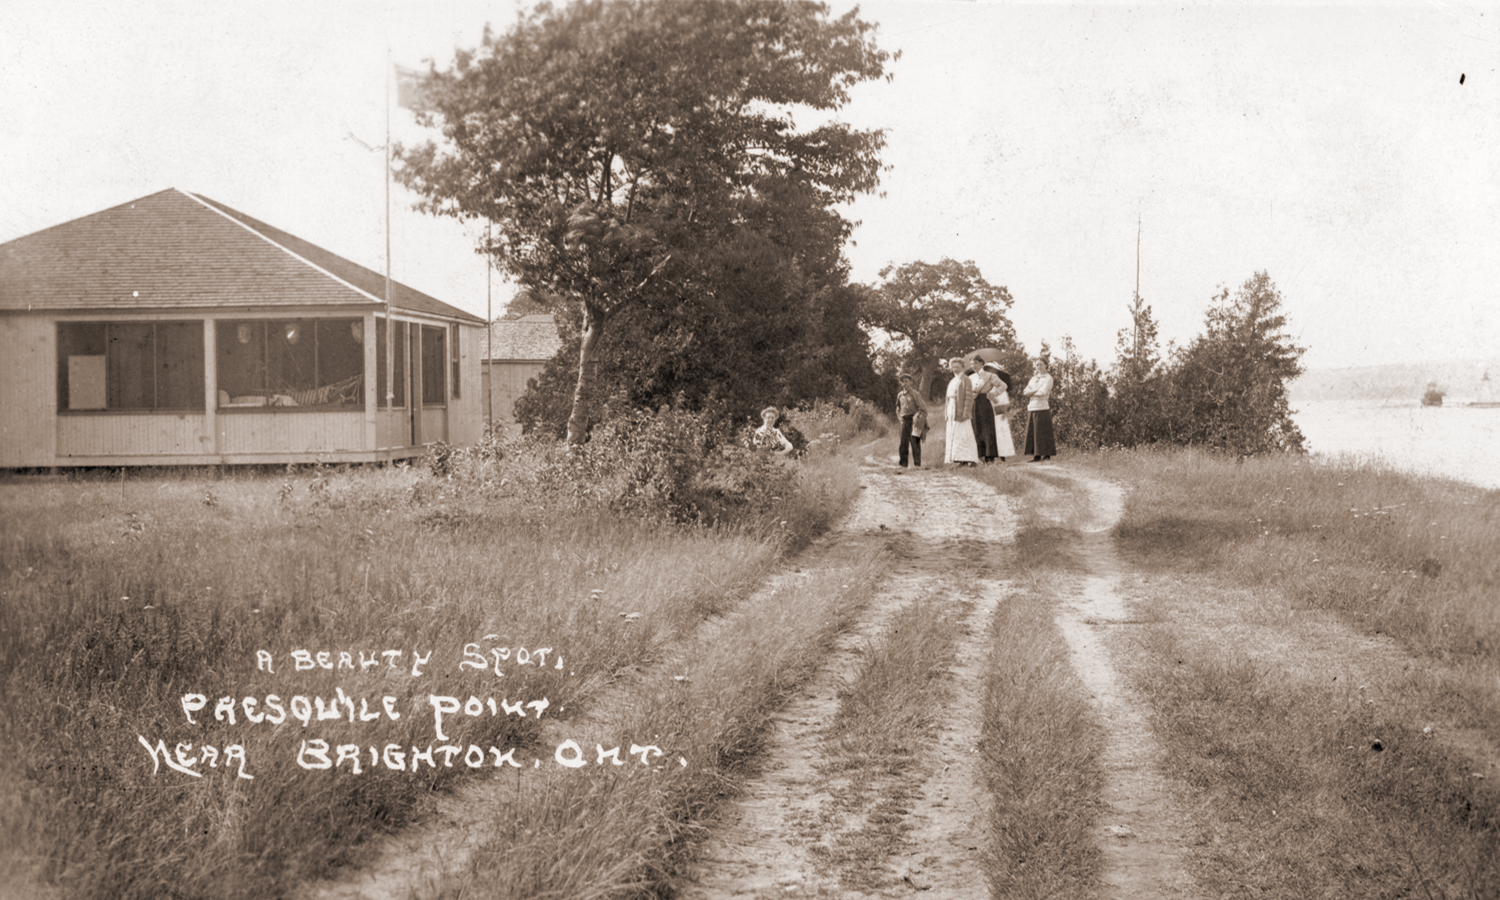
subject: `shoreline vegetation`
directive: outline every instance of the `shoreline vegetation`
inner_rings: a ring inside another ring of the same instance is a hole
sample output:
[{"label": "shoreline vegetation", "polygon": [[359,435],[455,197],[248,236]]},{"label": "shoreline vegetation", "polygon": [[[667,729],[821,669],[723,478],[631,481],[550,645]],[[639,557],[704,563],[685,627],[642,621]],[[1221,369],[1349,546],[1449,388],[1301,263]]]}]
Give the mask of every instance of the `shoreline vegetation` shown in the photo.
[{"label": "shoreline vegetation", "polygon": [[[470,887],[491,896],[669,896],[683,877],[705,824],[752,764],[769,714],[810,672],[881,573],[876,557],[755,611],[743,604],[770,573],[837,520],[860,490],[856,447],[894,432],[865,409],[819,408],[796,423],[819,442],[797,470],[751,458],[716,467],[693,456],[691,422],[657,417],[627,437],[602,435],[596,457],[523,445],[434,455],[421,467],[343,472],[309,469],[271,476],[165,472],[76,479],[12,479],[0,488],[0,847],[0,882],[76,897],[276,897],[366,863],[375,839],[432,816],[437,797],[465,777],[531,777],[491,758],[471,771],[466,748],[498,748],[553,769],[476,857]],[[1316,611],[1398,643],[1417,664],[1390,677],[1391,702],[1363,704],[1354,685],[1305,685],[1249,651],[1228,659],[1146,624],[1137,631],[1143,663],[1128,676],[1149,697],[1170,772],[1198,792],[1194,877],[1233,896],[1252,884],[1286,897],[1382,888],[1362,895],[1488,896],[1500,843],[1500,696],[1500,610],[1492,600],[1500,562],[1493,552],[1500,492],[1285,453],[1242,460],[1187,449],[1073,452],[1058,463],[1127,486],[1127,508],[1111,539],[1136,576],[1132,588],[1158,619],[1191,609],[1194,591],[1236,596],[1253,619]],[[1009,563],[1023,583],[996,615],[985,712],[985,782],[996,798],[986,870],[994,889],[1025,897],[1097,889],[1098,733],[1047,611],[1046,578],[1075,571],[1068,532],[1026,521]],[[561,773],[545,737],[583,725],[604,690],[673,657],[702,623],[738,609],[756,615],[715,647],[715,657],[686,659],[672,685],[613,717],[626,769],[596,764],[594,744],[582,748],[587,767]],[[348,715],[256,724],[215,715],[218,697],[339,697],[392,698],[403,717]],[[428,696],[548,702],[538,715],[450,713],[437,727],[458,751],[429,765],[410,756],[438,742]],[[364,770],[306,771],[295,760],[314,732],[332,746],[357,745]],[[137,736],[178,744],[202,777],[160,769]],[[973,475],[1025,503],[1031,477],[999,466]],[[551,648],[545,665],[499,664],[499,648]],[[1019,870],[1014,835],[1046,831],[1038,849]],[[294,669],[297,650],[328,651],[331,668]],[[402,668],[362,665],[358,652],[397,651]],[[253,780],[239,779],[224,752],[237,743]],[[647,766],[626,753],[632,743],[664,751]],[[389,743],[407,752],[399,772],[380,757]],[[1427,735],[1464,733],[1470,753]],[[475,642],[487,668],[458,665]],[[189,726],[182,695],[206,699]],[[258,650],[271,652],[276,671],[257,670]]]},{"label": "shoreline vegetation", "polygon": [[[1161,771],[1180,786],[1188,816],[1189,870],[1202,895],[1494,897],[1500,876],[1500,615],[1493,590],[1500,568],[1494,550],[1500,492],[1372,466],[1286,454],[1236,459],[1184,448],[1119,450],[1072,454],[1061,465],[1128,487],[1126,509],[1110,538],[1127,569],[1124,589],[1133,610],[1131,627],[1110,630],[1107,645],[1135,695],[1144,699],[1155,737],[1165,747]],[[987,745],[995,791],[994,834],[1048,835],[1023,853],[998,838],[989,873],[998,897],[1056,896],[1056,880],[1067,880],[1069,896],[1098,896],[1096,850],[1084,828],[1102,825],[1097,786],[1098,742],[1070,694],[1057,689],[1073,677],[1052,622],[1034,611],[1030,637],[997,654],[994,676],[1007,679],[996,734],[1025,734],[1022,746]],[[1050,528],[1042,552],[1020,553],[1015,570],[1023,583],[1009,615],[1026,615],[1054,581],[1078,575],[1078,533]],[[1022,496],[1046,473],[981,470],[974,477]],[[1056,710],[1045,727],[1024,717],[1038,706]]]}]

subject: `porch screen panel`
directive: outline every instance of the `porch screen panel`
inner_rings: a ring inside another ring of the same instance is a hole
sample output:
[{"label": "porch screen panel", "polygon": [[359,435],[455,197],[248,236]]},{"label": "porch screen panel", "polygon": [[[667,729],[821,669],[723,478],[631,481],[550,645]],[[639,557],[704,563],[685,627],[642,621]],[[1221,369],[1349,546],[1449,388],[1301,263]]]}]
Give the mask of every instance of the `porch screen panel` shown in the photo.
[{"label": "porch screen panel", "polygon": [[461,386],[460,331],[457,323],[450,326],[449,344],[452,363],[452,395],[455,399],[460,397]]},{"label": "porch screen panel", "polygon": [[320,383],[342,384],[354,378],[362,380],[364,371],[363,320],[316,320],[315,331],[317,354],[317,365]]},{"label": "porch screen panel", "polygon": [[269,323],[267,348],[267,389],[274,394],[290,396],[296,392],[317,388],[316,351],[312,323],[294,320],[286,320]]},{"label": "porch screen panel", "polygon": [[422,381],[422,401],[424,405],[442,405],[447,401],[446,382],[446,371],[449,365],[446,337],[448,330],[444,327],[436,327],[423,325],[421,329]]},{"label": "porch screen panel", "polygon": [[154,323],[111,323],[108,327],[108,364],[107,371],[108,407],[112,409],[145,409],[155,407]]},{"label": "porch screen panel", "polygon": [[221,406],[227,396],[232,404],[241,405],[254,401],[234,398],[264,397],[265,388],[265,349],[264,322],[220,322],[217,329],[217,377]]},{"label": "porch screen panel", "polygon": [[107,405],[106,328],[105,323],[87,323],[66,322],[58,324],[58,410],[104,409]]},{"label": "porch screen panel", "polygon": [[204,401],[204,387],[205,367],[202,324],[194,322],[178,322],[156,324],[156,382],[158,406],[175,409],[202,408]]},{"label": "porch screen panel", "polygon": [[193,322],[63,322],[58,324],[58,398],[60,410],[100,409],[129,410],[185,410],[202,408],[204,394],[203,323]]},{"label": "porch screen panel", "polygon": [[220,323],[218,345],[218,361],[221,407],[357,407],[363,405],[363,327],[361,319],[279,319]]}]

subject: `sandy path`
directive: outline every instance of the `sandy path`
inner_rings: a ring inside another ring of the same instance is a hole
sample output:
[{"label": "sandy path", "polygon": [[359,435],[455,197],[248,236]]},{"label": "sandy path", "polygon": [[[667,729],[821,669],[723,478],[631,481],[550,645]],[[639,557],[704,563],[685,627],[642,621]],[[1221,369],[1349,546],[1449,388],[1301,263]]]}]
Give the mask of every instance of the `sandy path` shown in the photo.
[{"label": "sandy path", "polygon": [[[844,635],[813,679],[777,715],[762,774],[748,785],[745,797],[727,813],[725,825],[707,844],[696,882],[681,895],[694,900],[798,896],[839,897],[884,896],[920,891],[929,898],[982,898],[989,894],[977,862],[986,844],[987,805],[978,768],[985,635],[990,617],[1007,590],[1003,582],[974,578],[988,548],[1013,539],[1017,523],[1006,499],[949,472],[924,470],[905,473],[867,459],[864,494],[840,532],[849,535],[877,532],[898,537],[891,571],[856,627]],[[858,670],[861,647],[876,639],[895,613],[913,600],[934,595],[960,598],[967,616],[952,672],[953,699],[940,733],[922,749],[918,767],[894,778],[871,772],[827,774],[834,752],[821,738],[838,709],[838,688]],[[908,830],[894,856],[867,859],[862,885],[870,894],[841,883],[840,871],[826,862],[827,850],[856,837],[873,815],[901,815]]]},{"label": "sandy path", "polygon": [[1123,511],[1123,492],[1117,487],[1063,466],[1042,464],[1022,470],[1040,488],[1027,495],[1042,521],[1077,530],[1081,535],[1073,547],[1086,572],[1059,580],[1057,623],[1069,643],[1073,666],[1087,686],[1108,734],[1104,757],[1106,813],[1100,820],[1098,839],[1104,853],[1103,896],[1111,898],[1173,898],[1199,895],[1190,874],[1192,844],[1201,834],[1201,815],[1189,787],[1158,774],[1162,750],[1149,725],[1150,700],[1129,688],[1133,667],[1149,664],[1134,640],[1133,625],[1165,628],[1186,647],[1227,659],[1250,659],[1271,678],[1283,678],[1290,689],[1343,683],[1359,702],[1403,708],[1414,721],[1432,721],[1430,736],[1471,758],[1480,777],[1500,767],[1500,751],[1475,730],[1435,714],[1443,683],[1472,677],[1431,659],[1416,659],[1388,638],[1361,634],[1335,612],[1298,607],[1276,591],[1229,587],[1216,579],[1143,574],[1122,563],[1107,533]]},{"label": "sandy path", "polygon": [[[808,886],[817,883],[817,867],[805,861],[807,840],[776,840],[792,834],[793,819],[808,808],[803,785],[818,758],[797,756],[796,748],[816,747],[815,733],[827,724],[837,707],[837,690],[857,659],[858,648],[876,636],[897,609],[932,590],[952,589],[952,583],[933,579],[961,547],[975,547],[1012,539],[1016,520],[1001,497],[987,495],[970,480],[934,470],[904,472],[866,460],[863,492],[843,524],[818,540],[760,590],[771,591],[820,569],[841,567],[873,546],[893,542],[907,549],[894,551],[889,576],[854,628],[842,637],[826,666],[776,718],[776,733],[768,764],[781,788],[752,785],[744,816],[762,815],[756,797],[779,810],[760,820],[747,818],[734,839],[749,849],[733,852],[725,839],[715,844],[727,855],[714,863],[735,884],[772,886],[795,881]],[[372,866],[347,880],[327,880],[307,884],[297,896],[319,900],[401,900],[438,894],[488,836],[471,825],[489,814],[504,814],[510,787],[505,780],[475,780],[440,799],[434,821],[386,839]],[[974,764],[979,731],[978,646],[961,650],[954,708],[964,711],[947,724],[925,766],[936,774],[910,806],[910,817],[917,834],[948,833],[955,814],[977,824],[983,817]],[[935,893],[939,897],[983,897],[982,880],[972,863],[982,842],[962,836],[964,860],[937,859],[931,852],[892,862],[911,877],[975,886],[972,892]],[[992,583],[970,602],[969,644],[978,641],[1002,592],[1000,585]],[[713,620],[686,642],[680,653],[709,652],[722,620]],[[586,727],[588,722],[572,722],[570,735]],[[608,697],[600,697],[592,705],[609,709]],[[718,896],[745,896],[739,889]],[[756,835],[771,836],[760,844]]]}]

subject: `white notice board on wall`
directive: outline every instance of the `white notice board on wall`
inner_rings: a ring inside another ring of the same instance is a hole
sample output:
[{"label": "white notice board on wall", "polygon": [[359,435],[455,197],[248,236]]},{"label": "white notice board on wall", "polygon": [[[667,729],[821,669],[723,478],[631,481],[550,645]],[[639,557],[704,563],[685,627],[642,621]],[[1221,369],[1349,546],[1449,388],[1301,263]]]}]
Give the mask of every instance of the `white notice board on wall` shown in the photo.
[{"label": "white notice board on wall", "polygon": [[106,371],[106,355],[95,356],[68,356],[68,408],[72,410],[87,409],[103,409],[106,405],[105,375]]}]

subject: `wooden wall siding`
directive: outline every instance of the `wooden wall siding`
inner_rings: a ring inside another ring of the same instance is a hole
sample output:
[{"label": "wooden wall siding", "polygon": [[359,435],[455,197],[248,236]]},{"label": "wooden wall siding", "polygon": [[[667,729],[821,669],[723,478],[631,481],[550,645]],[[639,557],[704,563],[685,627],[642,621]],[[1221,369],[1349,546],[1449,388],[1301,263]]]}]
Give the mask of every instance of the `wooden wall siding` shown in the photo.
[{"label": "wooden wall siding", "polygon": [[482,436],[484,423],[483,393],[480,363],[483,353],[484,330],[478,327],[460,326],[459,333],[461,390],[458,398],[450,398],[447,421],[448,442],[458,445],[471,445],[478,442]]},{"label": "wooden wall siding", "polygon": [[186,456],[211,453],[213,449],[211,436],[206,433],[205,415],[198,413],[175,414],[71,415],[57,417],[57,458],[159,455],[164,456]]},{"label": "wooden wall siding", "polygon": [[51,466],[55,458],[57,433],[53,426],[57,403],[56,372],[56,328],[49,317],[0,315],[0,467]]},{"label": "wooden wall siding", "polygon": [[424,444],[442,441],[451,443],[447,426],[448,416],[448,410],[443,408],[423,408],[422,413],[422,421],[421,436]]},{"label": "wooden wall siding", "polygon": [[538,376],[545,364],[538,362],[522,362],[518,361],[490,363],[489,372],[491,380],[491,416],[496,423],[513,423],[517,421],[514,412],[514,404],[526,390],[528,380]]},{"label": "wooden wall siding", "polygon": [[393,411],[382,411],[378,413],[377,427],[378,433],[377,448],[384,449],[404,448],[410,446],[409,426],[408,422],[409,410],[404,407]]},{"label": "wooden wall siding", "polygon": [[359,409],[345,412],[292,413],[250,413],[222,414],[217,417],[220,432],[219,453],[228,456],[242,454],[309,453],[355,451],[374,449],[363,446],[365,414]]}]

